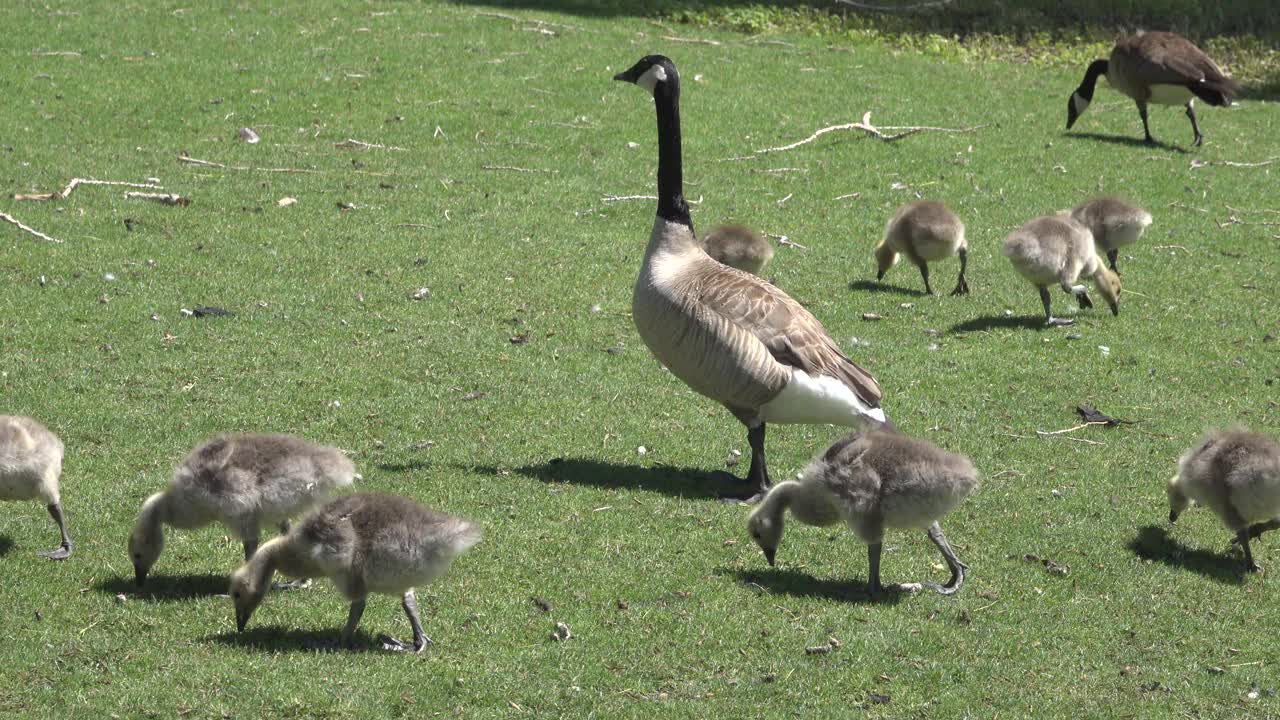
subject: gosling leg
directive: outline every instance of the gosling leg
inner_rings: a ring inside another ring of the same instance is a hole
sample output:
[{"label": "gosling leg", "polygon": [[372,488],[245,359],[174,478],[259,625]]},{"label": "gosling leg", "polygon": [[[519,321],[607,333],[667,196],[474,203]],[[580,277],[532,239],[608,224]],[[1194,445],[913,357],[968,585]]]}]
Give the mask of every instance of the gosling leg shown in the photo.
[{"label": "gosling leg", "polygon": [[1112,249],[1107,251],[1107,255],[1111,269],[1118,274],[1117,259],[1118,261],[1118,249]]},{"label": "gosling leg", "polygon": [[926,293],[929,295],[935,295],[931,287],[927,263],[921,261],[919,267],[925,286]]},{"label": "gosling leg", "polygon": [[1261,572],[1261,567],[1257,565],[1253,559],[1249,543],[1250,536],[1248,527],[1239,531],[1236,540],[1242,547],[1245,555],[1245,569],[1249,572]]},{"label": "gosling leg", "polygon": [[[1252,539],[1257,539],[1261,537],[1262,533],[1271,530],[1280,529],[1280,518],[1276,518],[1265,522],[1255,524],[1247,528],[1248,536]],[[1239,536],[1233,540],[1233,544],[1240,544]]]},{"label": "gosling leg", "polygon": [[62,560],[71,556],[73,549],[73,543],[67,529],[65,519],[60,504],[55,502],[47,506],[48,513],[58,526],[61,536],[61,543],[59,547],[52,550],[39,552],[38,555],[52,560]]},{"label": "gosling leg", "polygon": [[960,262],[960,271],[957,284],[951,295],[968,295],[970,291],[965,278],[965,274],[967,265],[967,250],[961,247],[958,251],[958,255]]},{"label": "gosling leg", "polygon": [[340,638],[340,645],[344,648],[349,649],[353,647],[353,641],[355,632],[364,611],[366,603],[366,599],[362,598],[352,602],[349,609],[349,614],[347,623],[342,632]]},{"label": "gosling leg", "polygon": [[955,594],[963,584],[967,567],[964,563],[960,561],[949,544],[939,524],[935,521],[928,529],[928,535],[931,541],[937,546],[947,563],[952,573],[951,579],[944,585],[938,585],[934,583],[926,583],[932,588],[945,595]]},{"label": "gosling leg", "polygon": [[1046,317],[1048,327],[1068,326],[1074,324],[1074,320],[1055,318],[1051,314],[1050,309],[1051,297],[1047,287],[1042,287],[1038,289]]}]

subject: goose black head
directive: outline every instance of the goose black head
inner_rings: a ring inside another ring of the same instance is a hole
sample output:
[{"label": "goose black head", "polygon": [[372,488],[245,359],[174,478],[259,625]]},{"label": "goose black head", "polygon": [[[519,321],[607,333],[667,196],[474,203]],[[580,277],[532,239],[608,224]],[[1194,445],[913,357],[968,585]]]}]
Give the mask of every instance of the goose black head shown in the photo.
[{"label": "goose black head", "polygon": [[640,86],[652,93],[656,93],[656,89],[660,86],[678,86],[678,74],[674,63],[667,57],[660,55],[649,55],[639,60],[629,69],[614,76],[615,80],[629,82]]}]

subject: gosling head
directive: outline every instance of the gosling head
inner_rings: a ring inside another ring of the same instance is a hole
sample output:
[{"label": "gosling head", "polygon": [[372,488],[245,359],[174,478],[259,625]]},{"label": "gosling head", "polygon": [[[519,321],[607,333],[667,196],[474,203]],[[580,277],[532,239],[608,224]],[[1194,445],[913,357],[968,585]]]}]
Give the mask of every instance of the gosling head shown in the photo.
[{"label": "gosling head", "polygon": [[783,535],[783,521],[781,515],[773,512],[766,511],[767,504],[763,502],[750,514],[748,521],[748,529],[752,538],[763,552],[770,566],[775,565],[776,553]]},{"label": "gosling head", "polygon": [[877,262],[878,268],[877,281],[881,281],[889,269],[890,269],[898,262],[899,254],[888,245],[888,243],[882,240],[875,248],[874,252]]},{"label": "gosling head", "polygon": [[135,571],[135,579],[137,587],[143,587],[148,573],[161,555],[164,545],[164,536],[161,524],[155,516],[156,508],[162,496],[158,494],[149,498],[144,504],[137,523],[131,532],[128,542],[128,552]]},{"label": "gosling head", "polygon": [[1096,285],[1100,293],[1107,302],[1113,314],[1119,316],[1119,297],[1121,293],[1121,282],[1119,276],[1113,271],[1105,267],[1101,267],[1094,277]]},{"label": "gosling head", "polygon": [[264,597],[268,582],[260,577],[260,574],[253,571],[250,565],[246,564],[232,574],[229,592],[234,604],[238,632],[243,632],[254,612]]},{"label": "gosling head", "polygon": [[1190,504],[1190,500],[1183,492],[1180,486],[1179,475],[1175,475],[1168,481],[1167,488],[1167,494],[1170,508],[1169,519],[1171,523],[1175,522],[1181,513],[1187,509]]},{"label": "gosling head", "polygon": [[678,75],[674,63],[667,57],[660,55],[650,55],[641,59],[629,69],[614,76],[615,80],[633,83],[647,90],[652,94],[656,94],[659,87],[678,87]]}]

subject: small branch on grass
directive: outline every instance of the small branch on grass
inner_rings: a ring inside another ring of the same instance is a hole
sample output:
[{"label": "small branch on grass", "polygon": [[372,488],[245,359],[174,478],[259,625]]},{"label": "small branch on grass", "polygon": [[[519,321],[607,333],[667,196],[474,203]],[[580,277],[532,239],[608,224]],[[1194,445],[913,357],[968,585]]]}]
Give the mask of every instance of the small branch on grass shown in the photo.
[{"label": "small branch on grass", "polygon": [[893,6],[869,5],[851,0],[836,0],[837,4],[850,6],[855,9],[870,12],[893,13],[910,13],[922,10],[936,10],[951,5],[954,0],[933,0],[905,6]]},{"label": "small branch on grass", "polygon": [[509,171],[525,173],[538,173],[557,174],[558,170],[540,169],[535,169],[510,166],[496,166],[486,165],[481,167],[486,170]]},{"label": "small branch on grass", "polygon": [[839,201],[839,200],[852,199],[860,198],[861,194],[860,192],[851,193],[835,197],[834,200]]},{"label": "small branch on grass", "polygon": [[239,171],[256,171],[274,173],[322,174],[321,170],[288,168],[270,168],[230,165],[222,163],[198,159],[184,154],[178,156],[179,161],[187,164],[199,166],[234,170]]},{"label": "small branch on grass", "polygon": [[1235,216],[1231,216],[1227,220],[1220,222],[1215,221],[1215,224],[1221,229],[1229,226],[1236,225],[1269,226],[1280,226],[1280,221],[1244,221]]},{"label": "small branch on grass", "polygon": [[149,200],[172,206],[188,206],[192,202],[189,198],[181,196],[175,193],[152,193],[131,191],[123,194],[126,199],[138,199]]},{"label": "small branch on grass", "polygon": [[[965,128],[946,128],[927,126],[899,126],[878,128],[871,124],[870,119],[871,114],[869,111],[864,114],[861,122],[849,123],[822,128],[816,131],[807,138],[787,145],[755,150],[756,155],[787,151],[814,141],[823,135],[835,131],[856,129],[861,130],[872,136],[887,142],[895,141],[920,132],[928,131],[950,133],[961,133],[972,132],[988,126],[984,124]],[[894,134],[885,134],[885,131],[901,131]]]},{"label": "small branch on grass", "polygon": [[1066,429],[1046,432],[1037,430],[1036,433],[1039,436],[1048,436],[1059,435],[1071,432],[1094,425],[1106,425],[1109,423],[1103,422],[1087,422]]},{"label": "small branch on grass", "polygon": [[338,148],[366,150],[379,149],[402,151],[406,150],[405,148],[369,143],[357,140],[352,138],[349,138],[333,145]]},{"label": "small branch on grass", "polygon": [[1180,249],[1189,254],[1192,252],[1187,248],[1180,245],[1156,245],[1151,248],[1156,250],[1167,249]]},{"label": "small branch on grass", "polygon": [[63,241],[49,236],[24,224],[15,218],[3,212],[0,212],[0,219],[1,219],[16,226],[20,229],[45,241],[56,243],[62,243]]},{"label": "small branch on grass", "polygon": [[784,197],[777,201],[776,200],[776,204],[780,206],[787,202],[787,201],[793,197],[794,193],[789,193]]},{"label": "small branch on grass", "polygon": [[675,36],[665,35],[659,37],[664,40],[681,43],[700,44],[715,46],[719,46],[723,44],[719,41],[707,39],[695,38],[683,38]]},{"label": "small branch on grass", "polygon": [[[624,201],[645,200],[656,201],[658,198],[654,195],[628,195],[624,196],[606,195],[601,198],[601,201],[606,203]],[[700,205],[703,201],[703,196],[700,195],[697,200],[685,200],[689,205]]]},{"label": "small branch on grass", "polygon": [[1276,157],[1260,162],[1238,162],[1218,160],[1214,161],[1206,161],[1195,159],[1190,160],[1190,169],[1197,169],[1208,166],[1250,167],[1259,167],[1273,164],[1280,163],[1280,157]]},{"label": "small branch on grass", "polygon": [[777,240],[780,246],[789,247],[793,247],[802,250],[808,250],[807,246],[802,245],[791,240],[785,235],[780,235],[768,233],[763,233],[767,237]]},{"label": "small branch on grass", "polygon": [[79,185],[119,186],[152,189],[163,189],[161,185],[150,183],[138,183],[122,181],[109,181],[80,178],[72,178],[61,191],[51,193],[29,194],[13,194],[12,199],[19,200],[52,201],[66,199]]},{"label": "small branch on grass", "polygon": [[50,57],[54,56],[67,57],[80,57],[81,53],[77,51],[33,51],[32,54],[35,57]]},{"label": "small branch on grass", "polygon": [[1257,213],[1280,214],[1280,210],[1261,208],[1263,209],[1245,209],[1235,208],[1229,205],[1224,205],[1229,211],[1240,213]]},{"label": "small branch on grass", "polygon": [[1189,210],[1202,213],[1207,214],[1209,210],[1189,206],[1179,201],[1172,202],[1167,207]]},{"label": "small branch on grass", "polygon": [[432,228],[433,226],[427,224],[417,223],[400,223],[395,225],[395,227],[416,228]]}]

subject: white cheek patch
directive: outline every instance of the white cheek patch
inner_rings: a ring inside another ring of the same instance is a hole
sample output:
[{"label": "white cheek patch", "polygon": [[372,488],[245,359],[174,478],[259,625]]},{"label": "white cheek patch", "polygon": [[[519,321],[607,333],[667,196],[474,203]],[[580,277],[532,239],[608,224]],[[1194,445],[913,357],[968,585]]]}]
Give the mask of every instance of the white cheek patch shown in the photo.
[{"label": "white cheek patch", "polygon": [[1072,99],[1075,110],[1078,116],[1086,111],[1090,104],[1090,101],[1077,94],[1073,94]]},{"label": "white cheek patch", "polygon": [[652,93],[658,83],[668,80],[665,68],[660,65],[653,65],[637,79],[636,84],[644,88]]}]

